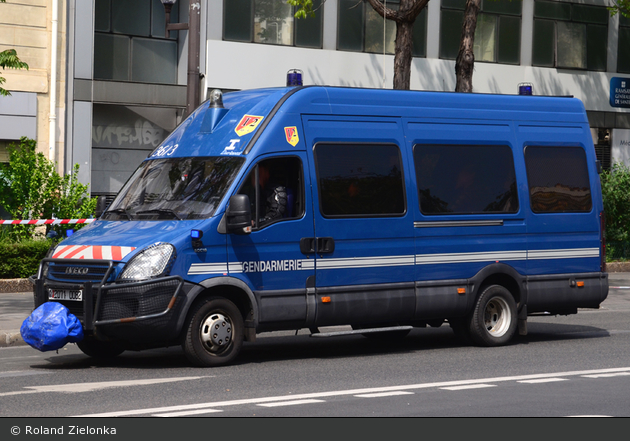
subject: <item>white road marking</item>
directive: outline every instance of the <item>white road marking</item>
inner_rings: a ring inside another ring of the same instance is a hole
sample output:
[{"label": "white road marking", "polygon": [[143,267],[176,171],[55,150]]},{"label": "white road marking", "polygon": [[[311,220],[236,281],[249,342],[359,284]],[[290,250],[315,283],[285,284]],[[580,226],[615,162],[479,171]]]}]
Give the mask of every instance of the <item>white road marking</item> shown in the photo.
[{"label": "white road marking", "polygon": [[215,409],[199,409],[201,410],[184,411],[180,412],[176,412],[156,414],[151,415],[154,417],[175,417],[195,415],[214,413],[218,413],[223,412],[223,410]]},{"label": "white road marking", "polygon": [[269,403],[264,403],[258,404],[258,406],[269,407],[273,407],[286,406],[306,404],[314,403],[318,403],[325,402],[324,400],[312,399],[302,399],[304,400],[285,401],[281,402]]},{"label": "white road marking", "polygon": [[384,397],[395,396],[413,394],[412,392],[404,391],[393,391],[391,392],[385,392],[368,394],[364,394],[354,395],[355,397],[368,398],[375,398]]},{"label": "white road marking", "polygon": [[518,383],[525,383],[530,384],[543,383],[554,382],[565,381],[568,379],[562,378],[553,377],[551,378],[540,379],[526,380],[518,381]]},{"label": "white road marking", "polygon": [[439,389],[446,390],[455,391],[473,389],[496,387],[496,385],[492,384],[472,384],[470,385],[453,386],[449,387],[442,387]]},{"label": "white road marking", "polygon": [[616,373],[599,374],[589,375],[583,375],[583,377],[588,378],[606,378],[618,376],[625,376],[630,375],[630,372],[618,372]]},{"label": "white road marking", "polygon": [[7,396],[47,392],[70,393],[92,392],[93,391],[111,388],[122,387],[149,385],[184,381],[195,380],[205,378],[210,378],[213,376],[199,376],[195,377],[178,377],[151,379],[144,379],[117,381],[86,383],[62,384],[52,385],[32,386],[24,387],[29,390],[0,393],[0,397]]},{"label": "white road marking", "polygon": [[626,372],[630,372],[630,366],[629,367],[615,368],[592,370],[572,371],[556,373],[534,374],[527,375],[466,380],[462,380],[404,385],[320,392],[303,394],[256,398],[200,403],[185,405],[137,409],[82,415],[74,415],[74,417],[118,417],[160,413],[241,405],[246,405],[284,401],[293,401],[303,399],[313,399],[385,392],[406,391],[419,389],[451,387],[465,385],[529,380],[563,376],[563,377]]}]

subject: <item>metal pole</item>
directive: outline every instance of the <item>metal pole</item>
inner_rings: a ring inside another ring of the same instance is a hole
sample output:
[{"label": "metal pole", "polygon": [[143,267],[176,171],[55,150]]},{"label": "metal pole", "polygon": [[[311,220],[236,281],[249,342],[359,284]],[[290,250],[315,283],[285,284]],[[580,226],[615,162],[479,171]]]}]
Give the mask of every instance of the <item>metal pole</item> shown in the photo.
[{"label": "metal pole", "polygon": [[200,69],[199,65],[200,53],[200,19],[201,5],[200,1],[190,0],[189,9],[188,61],[187,84],[187,103],[186,114],[189,115],[198,107],[200,98],[200,79],[199,75]]}]

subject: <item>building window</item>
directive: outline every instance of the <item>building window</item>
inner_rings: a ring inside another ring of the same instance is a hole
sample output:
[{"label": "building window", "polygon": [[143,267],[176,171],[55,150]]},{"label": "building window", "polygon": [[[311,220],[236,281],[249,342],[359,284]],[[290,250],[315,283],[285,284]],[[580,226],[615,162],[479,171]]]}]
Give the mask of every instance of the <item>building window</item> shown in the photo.
[{"label": "building window", "polygon": [[534,11],[533,46],[533,62],[535,66],[606,71],[607,53],[608,23],[609,12],[606,7],[595,6],[560,2],[536,1]]},{"label": "building window", "polygon": [[[384,53],[393,54],[395,47],[396,25],[393,20],[385,20],[367,3],[354,0],[339,0],[338,21],[338,38],[337,49],[342,50],[376,53]],[[420,57],[426,57],[427,10],[425,7],[415,21],[413,29],[413,56]],[[398,9],[398,0],[387,1],[387,6],[392,9]]]},{"label": "building window", "polygon": [[619,34],[618,45],[617,72],[630,73],[630,18],[619,14]]},{"label": "building window", "polygon": [[[165,19],[164,8],[160,0],[95,0],[94,68],[94,79],[170,84],[177,84],[177,32],[170,32],[169,38],[165,38]],[[178,22],[178,7],[176,2],[171,13],[171,22]]]},{"label": "building window", "polygon": [[224,0],[224,12],[223,35],[225,40],[317,48],[322,48],[322,24],[323,8],[321,0],[314,0],[315,17],[308,16],[304,19],[298,19],[294,18],[295,8],[287,4],[286,0]]},{"label": "building window", "polygon": [[517,213],[519,206],[514,164],[512,152],[509,146],[495,145],[415,145],[414,150],[414,161],[421,213],[428,215]]},{"label": "building window", "polygon": [[[522,2],[518,1],[502,0],[495,1],[483,0],[477,19],[473,49],[475,61],[494,62],[506,64],[520,64],[520,43]],[[465,5],[466,0],[442,0],[440,35],[440,59],[456,59],[459,51]]]}]

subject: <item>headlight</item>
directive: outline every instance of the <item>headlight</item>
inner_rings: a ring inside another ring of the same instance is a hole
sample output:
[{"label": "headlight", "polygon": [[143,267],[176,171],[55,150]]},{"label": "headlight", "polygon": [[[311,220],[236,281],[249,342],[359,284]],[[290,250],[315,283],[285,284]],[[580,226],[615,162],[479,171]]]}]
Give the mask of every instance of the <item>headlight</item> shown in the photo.
[{"label": "headlight", "polygon": [[131,260],[126,266],[119,279],[123,280],[140,281],[167,275],[169,273],[176,256],[175,249],[173,245],[165,243],[158,243],[145,249],[135,256]]}]

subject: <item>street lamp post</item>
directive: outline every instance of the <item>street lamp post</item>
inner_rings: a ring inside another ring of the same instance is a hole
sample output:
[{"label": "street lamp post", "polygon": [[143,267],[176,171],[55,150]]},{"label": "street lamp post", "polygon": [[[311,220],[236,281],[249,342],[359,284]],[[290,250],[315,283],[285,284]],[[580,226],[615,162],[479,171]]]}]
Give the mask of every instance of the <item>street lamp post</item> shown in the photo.
[{"label": "street lamp post", "polygon": [[187,80],[187,98],[186,115],[190,115],[196,108],[199,104],[200,94],[199,74],[200,70],[199,66],[200,38],[200,19],[201,5],[200,1],[194,0],[189,0],[189,23],[170,23],[170,11],[177,0],[161,0],[165,10],[166,26],[166,37],[169,38],[169,31],[174,30],[188,30],[188,57]]}]

